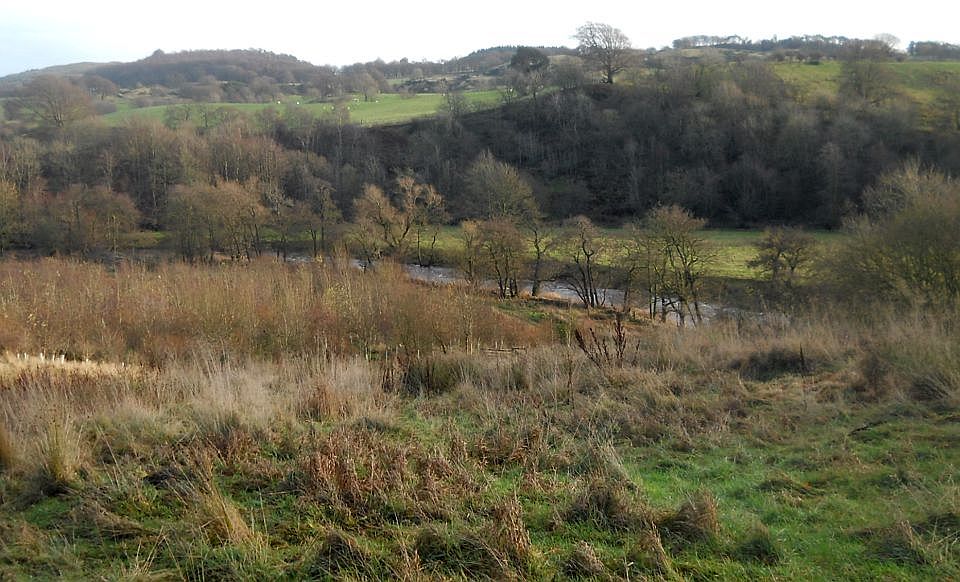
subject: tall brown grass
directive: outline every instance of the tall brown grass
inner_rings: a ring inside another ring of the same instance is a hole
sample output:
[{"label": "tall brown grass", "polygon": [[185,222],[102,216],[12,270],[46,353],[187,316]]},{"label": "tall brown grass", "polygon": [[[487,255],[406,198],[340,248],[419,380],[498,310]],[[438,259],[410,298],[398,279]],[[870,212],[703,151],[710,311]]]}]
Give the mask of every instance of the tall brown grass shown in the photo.
[{"label": "tall brown grass", "polygon": [[202,351],[214,351],[235,357],[248,355],[280,358],[295,354],[377,354],[384,351],[426,352],[434,348],[453,349],[492,344],[528,345],[549,339],[548,331],[505,315],[480,298],[456,287],[430,289],[409,280],[400,268],[386,264],[370,271],[312,265],[289,266],[266,260],[243,265],[199,266],[168,264],[153,269],[138,265],[123,265],[113,272],[97,265],[58,259],[46,259],[28,262],[0,261],[0,350],[65,354],[70,358],[136,360],[153,365]]}]

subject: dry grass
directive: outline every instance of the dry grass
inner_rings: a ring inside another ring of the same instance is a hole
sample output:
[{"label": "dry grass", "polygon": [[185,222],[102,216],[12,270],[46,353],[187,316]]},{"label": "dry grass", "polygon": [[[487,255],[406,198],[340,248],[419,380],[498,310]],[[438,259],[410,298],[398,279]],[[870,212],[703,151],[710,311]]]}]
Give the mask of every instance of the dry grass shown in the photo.
[{"label": "dry grass", "polygon": [[668,515],[658,521],[658,527],[670,541],[679,545],[700,542],[711,543],[716,542],[720,533],[720,526],[719,515],[715,498],[709,491],[703,490],[683,502],[674,514]]},{"label": "dry grass", "polygon": [[54,495],[66,492],[77,485],[85,462],[85,448],[82,442],[82,434],[80,428],[71,417],[63,417],[51,421],[35,446],[32,469],[34,493],[40,495]]},{"label": "dry grass", "polygon": [[400,351],[411,355],[438,347],[470,349],[479,345],[528,345],[549,340],[549,332],[500,313],[476,296],[454,287],[439,287],[427,293],[422,286],[410,281],[399,268],[386,265],[368,272],[315,265],[288,266],[265,260],[250,264],[198,267],[172,263],[151,270],[142,266],[123,266],[111,273],[100,266],[48,258],[37,262],[0,262],[0,319],[6,328],[0,349],[116,361],[131,357],[153,365],[205,351],[238,357],[255,355],[279,358],[299,354],[377,354]]},{"label": "dry grass", "polygon": [[11,470],[16,465],[18,456],[16,446],[9,432],[4,426],[0,425],[0,473]]},{"label": "dry grass", "polygon": [[606,568],[591,545],[584,541],[579,541],[573,548],[570,553],[561,566],[561,571],[567,576],[574,579],[583,578],[589,578],[594,579],[599,578],[606,573]]},{"label": "dry grass", "polygon": [[[637,357],[595,361],[574,346],[549,343],[553,326],[569,328],[580,315],[557,309],[536,326],[502,314],[490,300],[455,290],[416,287],[388,268],[377,274],[264,264],[218,267],[122,267],[116,274],[59,260],[28,264],[27,284],[16,290],[0,267],[0,322],[16,323],[2,339],[15,351],[61,348],[70,357],[0,359],[0,495],[28,489],[64,496],[36,506],[83,543],[96,538],[123,548],[144,538],[159,546],[158,522],[179,520],[169,544],[141,563],[190,576],[375,578],[530,577],[675,576],[715,571],[697,561],[738,558],[749,568],[779,567],[796,552],[787,542],[781,546],[762,525],[731,540],[741,523],[725,519],[742,500],[721,485],[723,508],[706,489],[665,511],[646,497],[688,491],[651,476],[646,488],[639,483],[637,466],[653,467],[659,456],[690,475],[707,475],[718,467],[687,467],[687,461],[734,445],[781,451],[791,432],[853,415],[872,400],[951,407],[955,393],[956,320],[945,316],[939,328],[922,319],[876,328],[826,320],[717,322],[698,330],[632,322],[621,330]],[[925,520],[875,528],[865,545],[919,567],[954,563],[947,555],[957,547],[954,508]],[[799,512],[816,492],[782,462],[744,480],[750,494],[797,498]],[[93,307],[66,302],[78,331],[59,326],[58,312],[40,299],[83,291]],[[616,331],[602,314],[592,323],[599,342]],[[477,350],[480,345],[527,346],[517,350]],[[104,360],[70,360],[88,353]]]},{"label": "dry grass", "polygon": [[859,365],[864,380],[857,388],[858,395],[869,400],[892,396],[912,401],[931,403],[953,408],[960,404],[960,341],[957,336],[957,313],[921,312],[899,316],[887,315],[882,326],[883,332],[864,339]]},{"label": "dry grass", "polygon": [[208,539],[215,543],[241,545],[259,543],[261,539],[234,502],[226,496],[217,484],[208,467],[201,467],[198,478],[189,489],[188,496],[189,518]]}]

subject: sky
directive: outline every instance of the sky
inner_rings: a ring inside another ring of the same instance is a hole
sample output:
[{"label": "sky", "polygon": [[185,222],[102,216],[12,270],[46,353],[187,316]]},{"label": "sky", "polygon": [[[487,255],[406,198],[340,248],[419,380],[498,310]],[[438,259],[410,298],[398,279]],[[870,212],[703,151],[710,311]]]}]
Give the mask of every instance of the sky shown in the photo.
[{"label": "sky", "polygon": [[662,47],[681,37],[696,35],[740,35],[754,40],[803,34],[817,34],[867,38],[886,32],[900,38],[904,49],[910,40],[933,40],[960,44],[960,5],[954,0],[901,2],[877,1],[809,0],[801,2],[696,0],[664,2],[589,0],[584,1],[482,0],[470,3],[432,0],[275,1],[165,0],[158,2],[51,0],[38,1],[0,0],[0,76],[46,66],[83,62],[131,61],[146,57],[157,49],[169,52],[196,49],[259,49],[288,54],[315,64],[344,65],[378,59],[447,60],[484,48],[503,45],[574,46],[575,28],[589,21],[607,23],[622,30],[637,48]]}]

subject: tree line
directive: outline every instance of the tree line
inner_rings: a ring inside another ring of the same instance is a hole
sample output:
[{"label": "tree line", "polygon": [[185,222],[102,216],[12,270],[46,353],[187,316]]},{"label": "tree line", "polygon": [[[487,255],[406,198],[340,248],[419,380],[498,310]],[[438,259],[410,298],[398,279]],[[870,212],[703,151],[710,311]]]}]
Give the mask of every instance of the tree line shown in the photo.
[{"label": "tree line", "polygon": [[[529,46],[514,50],[504,75],[511,85],[500,108],[472,112],[461,94],[450,92],[438,116],[389,127],[361,127],[350,123],[349,110],[341,104],[318,118],[295,106],[269,107],[251,115],[208,104],[184,104],[168,108],[163,121],[133,120],[119,127],[105,127],[89,114],[97,96],[110,92],[109,79],[87,76],[79,82],[48,76],[35,78],[21,94],[4,102],[9,117],[19,116],[33,125],[7,126],[0,140],[0,181],[15,195],[20,227],[7,227],[7,244],[63,249],[86,245],[68,242],[83,235],[103,240],[107,227],[79,227],[85,214],[95,215],[101,205],[114,206],[113,233],[124,224],[175,231],[188,216],[199,216],[205,198],[214,209],[221,197],[245,215],[203,225],[207,236],[179,242],[186,254],[203,255],[231,239],[231,254],[241,255],[262,250],[262,227],[268,216],[283,242],[309,230],[319,253],[333,220],[355,220],[361,203],[377,191],[403,215],[408,179],[420,189],[414,200],[434,199],[423,192],[434,191],[443,201],[442,212],[429,212],[449,223],[498,217],[477,206],[477,163],[503,163],[526,185],[538,219],[558,221],[583,214],[598,223],[617,224],[673,204],[714,225],[747,226],[785,223],[834,228],[865,205],[862,193],[884,172],[913,157],[950,173],[960,170],[960,103],[947,78],[932,112],[898,96],[878,42],[844,42],[847,52],[837,95],[812,96],[788,87],[766,62],[724,60],[710,54],[693,58],[638,53],[619,29],[591,22],[577,30],[578,55],[549,55]],[[261,53],[255,62],[264,66],[298,64],[293,58]],[[149,61],[180,63],[180,59],[156,53]]]}]

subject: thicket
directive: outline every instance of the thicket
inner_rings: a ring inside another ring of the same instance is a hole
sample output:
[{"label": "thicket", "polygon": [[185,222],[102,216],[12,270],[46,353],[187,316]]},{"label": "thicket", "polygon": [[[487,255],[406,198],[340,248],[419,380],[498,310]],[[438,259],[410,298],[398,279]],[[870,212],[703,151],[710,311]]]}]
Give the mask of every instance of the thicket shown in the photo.
[{"label": "thicket", "polygon": [[[90,242],[75,242],[79,232],[105,231],[98,227],[79,226],[90,208],[107,203],[98,193],[109,190],[114,198],[130,197],[138,213],[114,209],[113,239],[131,222],[150,228],[172,229],[187,220],[175,202],[191,191],[223,208],[219,184],[237,183],[262,207],[259,223],[273,222],[282,231],[304,218],[318,238],[338,216],[352,219],[355,203],[370,184],[398,198],[397,179],[409,175],[442,195],[449,221],[484,217],[475,202],[473,166],[483,154],[514,167],[529,185],[545,218],[560,219],[582,214],[602,223],[643,216],[657,205],[678,204],[713,225],[750,226],[779,223],[834,227],[864,206],[861,193],[883,173],[914,157],[949,174],[958,170],[960,146],[950,110],[943,109],[943,119],[921,118],[918,106],[862,80],[847,93],[810,100],[795,94],[762,62],[731,63],[706,59],[690,61],[661,57],[650,61],[632,83],[576,87],[509,103],[497,109],[473,113],[452,106],[435,118],[392,127],[352,126],[344,110],[316,120],[295,107],[271,108],[249,117],[223,108],[185,122],[170,116],[170,124],[136,120],[115,129],[77,119],[33,136],[6,134],[0,137],[0,180],[7,197],[1,230],[6,244],[64,251],[90,248]],[[11,227],[10,207],[21,225]],[[59,236],[64,229],[72,229],[71,238]]]}]

